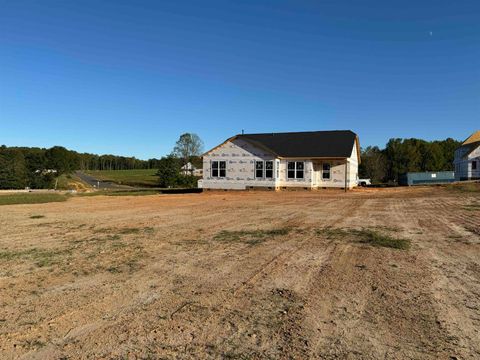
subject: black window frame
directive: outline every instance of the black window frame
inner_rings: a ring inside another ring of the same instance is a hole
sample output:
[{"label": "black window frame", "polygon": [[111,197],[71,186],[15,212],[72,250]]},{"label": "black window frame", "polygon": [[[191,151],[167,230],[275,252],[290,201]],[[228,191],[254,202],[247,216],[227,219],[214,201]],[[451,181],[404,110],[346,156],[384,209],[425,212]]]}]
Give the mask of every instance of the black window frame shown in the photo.
[{"label": "black window frame", "polygon": [[219,161],[212,161],[211,166],[211,176],[217,178],[219,177]]},{"label": "black window frame", "polygon": [[472,170],[477,170],[477,162],[478,161],[474,160],[472,162]]},{"label": "black window frame", "polygon": [[[287,164],[287,179],[305,179],[305,162],[303,161],[288,161]],[[301,167],[297,166],[301,163]],[[291,164],[293,164],[293,167],[291,167]]]},{"label": "black window frame", "polygon": [[218,160],[213,160],[211,164],[211,176],[214,178],[225,178],[226,176],[226,161]]},{"label": "black window frame", "polygon": [[[264,166],[265,172],[264,177],[267,179],[273,179],[274,177],[274,161],[272,160],[266,160]],[[271,165],[271,168],[268,168],[268,165]]]},{"label": "black window frame", "polygon": [[[326,180],[327,181],[331,180],[331,163],[322,163],[322,180]],[[328,169],[325,169],[325,166],[328,166]],[[325,175],[328,174],[328,176]]]},{"label": "black window frame", "polygon": [[[264,161],[257,161],[256,159],[255,164],[255,178],[264,178],[264,171],[265,167],[264,165]],[[259,166],[260,164],[260,168]]]},{"label": "black window frame", "polygon": [[[219,178],[225,178],[226,176],[226,161],[219,161]],[[222,174],[223,172],[223,176]]]},{"label": "black window frame", "polygon": [[[295,166],[296,168],[295,162],[288,161],[287,164],[287,179],[295,179]],[[290,167],[291,164],[293,164],[293,168]]]}]

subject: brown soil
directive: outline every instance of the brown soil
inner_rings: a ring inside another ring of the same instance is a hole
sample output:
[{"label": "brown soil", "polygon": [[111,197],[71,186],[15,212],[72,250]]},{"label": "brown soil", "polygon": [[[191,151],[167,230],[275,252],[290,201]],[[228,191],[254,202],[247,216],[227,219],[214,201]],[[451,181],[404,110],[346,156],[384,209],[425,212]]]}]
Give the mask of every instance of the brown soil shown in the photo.
[{"label": "brown soil", "polygon": [[[220,193],[131,197],[77,197],[62,203],[4,206],[0,210],[0,358],[55,359],[179,358],[184,359],[229,358],[252,359],[455,359],[480,358],[480,205],[479,193],[450,192],[440,187],[384,190],[357,190],[346,194],[335,191],[266,193],[262,192]],[[359,242],[352,229],[367,228],[388,236],[412,240],[408,250],[378,247]]]}]

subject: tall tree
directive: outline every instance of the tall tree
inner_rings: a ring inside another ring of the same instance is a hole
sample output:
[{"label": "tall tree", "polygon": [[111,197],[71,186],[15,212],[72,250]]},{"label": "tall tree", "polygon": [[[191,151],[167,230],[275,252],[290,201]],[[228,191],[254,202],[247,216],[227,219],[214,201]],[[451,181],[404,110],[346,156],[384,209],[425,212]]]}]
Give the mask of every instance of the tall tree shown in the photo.
[{"label": "tall tree", "polygon": [[191,133],[186,133],[181,135],[175,146],[173,151],[173,155],[181,159],[182,161],[182,165],[184,165],[191,161],[192,157],[200,156],[203,150],[203,142],[197,134]]},{"label": "tall tree", "polygon": [[370,178],[374,183],[383,182],[387,175],[387,160],[385,155],[383,151],[376,146],[372,147],[370,146],[361,150],[361,158],[362,160],[359,166],[359,178]]}]

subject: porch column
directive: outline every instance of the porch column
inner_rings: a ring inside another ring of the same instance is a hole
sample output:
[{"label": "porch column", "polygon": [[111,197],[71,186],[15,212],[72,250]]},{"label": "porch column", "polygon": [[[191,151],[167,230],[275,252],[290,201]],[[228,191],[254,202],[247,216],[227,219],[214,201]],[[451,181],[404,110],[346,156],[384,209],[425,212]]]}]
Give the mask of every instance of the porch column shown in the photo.
[{"label": "porch column", "polygon": [[345,192],[347,192],[348,175],[347,173],[348,171],[348,159],[345,159]]}]

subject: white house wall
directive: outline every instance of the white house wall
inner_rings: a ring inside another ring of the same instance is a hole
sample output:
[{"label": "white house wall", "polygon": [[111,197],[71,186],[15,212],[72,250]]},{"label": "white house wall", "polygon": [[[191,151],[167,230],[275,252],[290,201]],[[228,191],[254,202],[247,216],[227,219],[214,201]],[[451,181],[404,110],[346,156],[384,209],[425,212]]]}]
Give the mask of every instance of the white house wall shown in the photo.
[{"label": "white house wall", "polygon": [[[345,160],[288,159],[290,158],[276,159],[274,155],[247,142],[240,139],[234,139],[225,143],[206,154],[203,159],[203,177],[202,186],[206,189],[212,189],[243,190],[249,187],[286,188],[345,188]],[[351,156],[348,160],[347,171],[347,187],[351,188],[355,186],[358,174],[358,161],[356,143],[354,145]],[[269,160],[274,161],[274,179],[255,178],[255,161],[266,161]],[[300,179],[287,179],[287,165],[289,161],[304,161],[304,177]],[[212,178],[211,173],[211,161],[226,161],[226,178]],[[322,162],[327,162],[331,164],[331,177],[328,181],[322,179]],[[277,165],[279,177],[277,177]]]},{"label": "white house wall", "polygon": [[[203,188],[210,189],[231,189],[242,190],[249,186],[254,186],[275,187],[275,179],[261,179],[255,178],[255,161],[276,160],[273,155],[246,142],[240,139],[234,139],[223,144],[204,156],[203,161],[203,166],[204,170],[203,177]],[[211,175],[211,161],[226,161],[226,178],[213,178]]]},{"label": "white house wall", "polygon": [[[468,179],[473,179],[480,178],[480,145],[472,152],[466,157],[465,156],[467,150],[464,148],[460,148],[455,151],[455,159],[454,163],[455,169],[455,179],[458,181]],[[473,160],[477,162],[477,169],[475,170],[472,169],[472,164]]]}]

